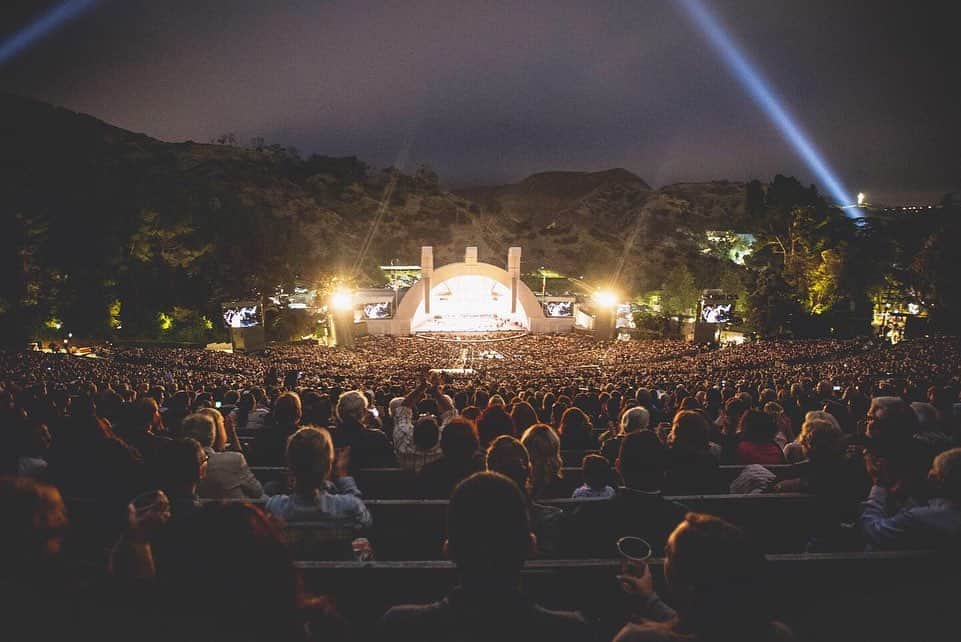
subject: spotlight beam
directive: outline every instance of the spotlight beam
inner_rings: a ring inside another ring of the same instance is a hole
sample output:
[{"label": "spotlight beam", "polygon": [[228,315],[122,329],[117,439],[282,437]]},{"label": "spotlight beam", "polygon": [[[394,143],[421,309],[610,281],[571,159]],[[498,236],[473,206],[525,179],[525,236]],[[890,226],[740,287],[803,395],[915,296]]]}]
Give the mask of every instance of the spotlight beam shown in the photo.
[{"label": "spotlight beam", "polygon": [[849,193],[797,123],[791,116],[765,80],[725,30],[716,17],[710,13],[701,0],[678,0],[690,17],[711,44],[721,55],[735,77],[783,134],[798,154],[838,205],[846,205],[852,202]]},{"label": "spotlight beam", "polygon": [[21,29],[2,41],[0,41],[0,66],[19,54],[28,47],[42,38],[50,34],[95,5],[101,0],[65,0],[48,10]]}]

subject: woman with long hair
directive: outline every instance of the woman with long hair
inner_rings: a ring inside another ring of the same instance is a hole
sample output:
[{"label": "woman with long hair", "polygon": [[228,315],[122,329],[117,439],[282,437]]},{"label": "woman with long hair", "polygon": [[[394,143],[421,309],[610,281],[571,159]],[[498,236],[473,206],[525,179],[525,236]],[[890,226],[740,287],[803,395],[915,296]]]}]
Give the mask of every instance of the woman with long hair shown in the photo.
[{"label": "woman with long hair", "polygon": [[562,450],[594,450],[598,448],[598,443],[592,432],[592,427],[589,417],[580,408],[570,407],[565,410],[561,418],[559,430]]},{"label": "woman with long hair", "polygon": [[557,434],[548,424],[536,423],[525,430],[522,436],[521,441],[528,451],[531,459],[531,472],[532,496],[536,499],[549,499],[563,497],[568,494],[558,487],[558,483],[563,477],[563,463],[560,454],[560,440]]}]

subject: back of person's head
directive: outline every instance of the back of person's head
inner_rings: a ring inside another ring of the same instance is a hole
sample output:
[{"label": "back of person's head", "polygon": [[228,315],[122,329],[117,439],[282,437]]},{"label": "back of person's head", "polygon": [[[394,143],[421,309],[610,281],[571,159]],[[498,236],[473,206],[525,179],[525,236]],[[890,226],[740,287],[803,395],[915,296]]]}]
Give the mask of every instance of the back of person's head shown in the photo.
[{"label": "back of person's head", "polygon": [[498,437],[504,435],[514,436],[515,432],[515,428],[512,420],[503,407],[495,405],[485,409],[477,421],[478,434],[482,447],[491,443]]},{"label": "back of person's head", "polygon": [[329,432],[325,428],[303,427],[292,434],[288,440],[286,450],[286,457],[288,469],[301,481],[312,481],[320,485],[329,477],[334,457],[333,441]]},{"label": "back of person's head", "polygon": [[[168,623],[185,626],[185,638],[192,639],[268,639],[287,641],[302,637],[303,624],[298,617],[298,610],[302,605],[301,583],[282,530],[257,506],[238,503],[211,503],[205,505],[169,533],[165,541],[165,553],[157,561],[158,586],[166,608]],[[227,613],[243,614],[239,618],[225,617]]]},{"label": "back of person's head", "polygon": [[936,487],[939,495],[957,504],[961,504],[961,448],[954,448],[943,452],[936,456],[933,462],[929,477]]},{"label": "back of person's head", "polygon": [[683,411],[675,415],[669,439],[672,448],[678,452],[691,453],[699,453],[707,450],[709,443],[709,425],[702,412],[692,411]]},{"label": "back of person's head", "polygon": [[739,528],[717,517],[689,512],[669,537],[665,549],[664,575],[678,610],[680,626],[711,639],[730,639],[725,635],[734,630],[740,630],[749,635],[745,639],[756,639],[751,635],[770,627],[771,619],[763,585],[765,560],[762,552]]},{"label": "back of person's head", "polygon": [[273,407],[273,415],[278,425],[295,426],[300,422],[302,415],[302,407],[301,400],[298,394],[294,392],[284,392],[275,401]]},{"label": "back of person's head", "polygon": [[227,437],[225,423],[223,415],[220,410],[213,408],[201,408],[197,413],[208,417],[215,423],[215,434],[214,445],[215,449],[219,449],[225,446],[227,441]]},{"label": "back of person's head", "polygon": [[214,419],[207,414],[198,412],[185,417],[182,422],[182,433],[185,438],[193,439],[205,448],[209,448],[213,446],[215,440],[217,427]]},{"label": "back of person's head", "polygon": [[907,405],[901,397],[886,395],[872,398],[867,415],[875,419],[880,419],[891,414],[900,414],[904,412]]},{"label": "back of person's head", "polygon": [[440,446],[445,458],[453,461],[462,462],[470,460],[479,449],[476,426],[470,421],[462,417],[455,417],[445,426],[440,438]]},{"label": "back of person's head", "polygon": [[690,396],[684,398],[679,405],[679,409],[683,411],[694,410],[698,410],[703,407],[699,400],[695,397]]},{"label": "back of person's head", "polygon": [[414,425],[412,434],[413,442],[416,448],[421,451],[428,451],[436,447],[438,444],[440,433],[440,429],[436,418],[432,416],[426,416],[418,419]]},{"label": "back of person's head", "polygon": [[650,430],[641,430],[627,435],[622,439],[616,464],[626,486],[639,490],[650,491],[658,491],[662,488],[666,462],[665,448],[654,432]]},{"label": "back of person's head", "polygon": [[644,406],[640,405],[631,408],[624,412],[620,419],[620,424],[621,432],[626,433],[634,432],[648,428],[650,423],[650,412]]},{"label": "back of person's head", "polygon": [[518,486],[509,478],[496,472],[481,472],[468,477],[456,486],[451,496],[447,512],[447,552],[462,574],[472,583],[484,584],[485,580],[494,584],[515,581],[525,560],[532,551],[532,538],[525,498]]},{"label": "back of person's head", "polygon": [[477,406],[473,405],[468,405],[461,411],[460,416],[463,418],[476,423],[479,419],[482,413],[482,409]]},{"label": "back of person's head", "polygon": [[916,414],[919,426],[922,431],[933,431],[939,429],[938,412],[935,406],[929,403],[923,402],[912,402],[910,405],[911,410]]},{"label": "back of person's head", "polygon": [[526,400],[515,404],[510,414],[515,426],[516,433],[522,433],[530,427],[538,422],[538,417],[532,406]]},{"label": "back of person's head", "polygon": [[733,428],[737,427],[743,414],[750,408],[750,404],[737,395],[727,400],[724,406],[724,413],[727,419],[729,429],[733,432]]},{"label": "back of person's head", "polygon": [[738,427],[738,431],[744,439],[757,443],[762,443],[772,441],[777,432],[777,426],[772,416],[761,411],[755,410],[748,410],[741,417]]},{"label": "back of person's head", "polygon": [[[180,438],[174,440],[160,449],[158,454],[159,464],[158,468],[161,479],[161,488],[171,496],[181,496],[193,487],[203,479],[207,457],[200,443],[191,438]],[[208,418],[204,417],[209,426],[213,425]]]},{"label": "back of person's head", "polygon": [[802,424],[799,441],[808,459],[813,462],[826,461],[839,458],[842,450],[842,433],[837,425],[822,419],[809,419]]},{"label": "back of person's head", "polygon": [[611,478],[611,469],[610,464],[606,458],[597,454],[587,454],[582,461],[582,472],[585,483],[593,490],[601,490],[606,486]]},{"label": "back of person's head", "polygon": [[482,410],[486,408],[490,399],[490,395],[486,389],[480,388],[475,391],[472,405],[476,406]]},{"label": "back of person's head", "polygon": [[264,388],[257,386],[250,388],[250,393],[257,405],[267,405],[267,395]]},{"label": "back of person's head", "polygon": [[138,431],[144,430],[154,425],[157,416],[159,412],[157,401],[153,398],[148,396],[137,399],[130,407],[128,414],[129,423],[130,427]]},{"label": "back of person's head", "polygon": [[521,438],[521,442],[527,450],[531,459],[535,484],[548,484],[554,479],[560,477],[563,463],[560,453],[560,441],[558,435],[548,424],[536,423],[525,430]]},{"label": "back of person's head", "polygon": [[54,487],[25,478],[0,477],[0,513],[3,517],[3,526],[0,530],[0,577],[26,572],[33,573],[38,571],[38,565],[51,560],[59,554],[68,523],[65,508],[59,491]]},{"label": "back of person's head", "polygon": [[336,413],[337,419],[341,422],[363,422],[365,413],[367,412],[368,402],[367,398],[359,389],[342,393],[337,400]]},{"label": "back of person's head", "polygon": [[498,437],[491,443],[486,455],[486,466],[489,471],[500,473],[512,479],[526,494],[530,476],[530,455],[522,443],[512,436],[503,435]]},{"label": "back of person's head", "polygon": [[562,415],[558,431],[560,435],[565,435],[577,436],[590,433],[592,428],[590,419],[586,413],[575,405],[566,409]]}]

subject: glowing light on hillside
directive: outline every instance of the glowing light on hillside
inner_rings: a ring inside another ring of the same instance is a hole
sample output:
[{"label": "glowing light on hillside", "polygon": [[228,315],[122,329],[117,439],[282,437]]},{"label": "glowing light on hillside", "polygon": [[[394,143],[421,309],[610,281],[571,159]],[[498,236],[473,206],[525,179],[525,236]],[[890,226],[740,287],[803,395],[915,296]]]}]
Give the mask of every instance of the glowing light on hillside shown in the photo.
[{"label": "glowing light on hillside", "polygon": [[352,310],[353,306],[353,294],[347,290],[338,290],[332,294],[330,301],[333,309],[340,311]]},{"label": "glowing light on hillside", "polygon": [[817,178],[823,188],[835,201],[837,205],[849,205],[851,201],[849,194],[798,124],[791,116],[765,80],[736,44],[715,16],[711,14],[700,0],[680,0],[681,4],[694,22],[721,56],[736,78],[777,127]]},{"label": "glowing light on hillside", "polygon": [[604,307],[613,307],[617,306],[619,299],[616,293],[606,290],[602,290],[595,293],[593,296],[595,302]]}]

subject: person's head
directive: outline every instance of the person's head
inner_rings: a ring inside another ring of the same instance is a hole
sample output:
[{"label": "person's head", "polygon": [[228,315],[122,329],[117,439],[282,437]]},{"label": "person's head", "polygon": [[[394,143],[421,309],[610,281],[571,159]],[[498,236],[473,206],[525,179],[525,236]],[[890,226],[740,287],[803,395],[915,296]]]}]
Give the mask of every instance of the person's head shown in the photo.
[{"label": "person's head", "polygon": [[472,422],[462,417],[455,417],[444,427],[440,437],[440,447],[446,459],[458,462],[465,462],[470,460],[479,449],[476,427]]},{"label": "person's head", "polygon": [[481,409],[477,406],[473,405],[468,405],[461,411],[460,416],[463,418],[475,423],[475,427],[482,413]]},{"label": "person's head", "polygon": [[558,435],[548,424],[536,423],[526,430],[522,436],[521,441],[529,453],[532,464],[532,476],[535,487],[545,486],[555,479],[560,477],[563,463],[560,453],[560,441]]},{"label": "person's head", "polygon": [[832,460],[840,456],[842,449],[842,434],[837,425],[822,419],[813,419],[803,422],[798,440],[808,460],[815,462]]},{"label": "person's head", "polygon": [[566,409],[562,415],[558,431],[560,435],[578,436],[590,434],[592,428],[590,420],[588,416],[584,411],[577,407],[572,407]]},{"label": "person's head", "polygon": [[487,406],[488,408],[493,407],[499,407],[503,409],[506,408],[506,403],[503,397],[499,394],[495,394],[490,397]]},{"label": "person's head", "polygon": [[59,491],[54,487],[25,478],[0,478],[0,512],[3,516],[3,526],[0,530],[0,576],[24,572],[36,572],[38,565],[59,555],[68,524],[65,508]]},{"label": "person's head", "polygon": [[198,412],[185,417],[182,422],[182,433],[185,438],[193,439],[205,448],[212,448],[216,438],[216,423],[214,419],[207,414]]},{"label": "person's head", "polygon": [[647,491],[658,491],[662,487],[666,463],[665,448],[655,433],[650,430],[643,430],[627,434],[621,442],[618,456],[615,465],[627,487]]},{"label": "person's head", "polygon": [[621,432],[625,434],[649,428],[650,420],[650,412],[642,404],[631,408],[625,411],[620,418],[620,426]]},{"label": "person's head", "polygon": [[525,498],[518,486],[509,478],[496,472],[481,472],[468,477],[456,486],[451,496],[447,512],[447,538],[444,546],[446,555],[454,561],[465,585],[500,587],[516,583],[524,561],[536,550],[536,541],[531,531]]},{"label": "person's head", "polygon": [[[170,552],[158,567],[158,589],[174,625],[180,623],[189,628],[188,639],[215,634],[217,638],[236,637],[247,639],[295,640],[304,627],[297,613],[302,604],[302,586],[283,531],[261,508],[246,503],[211,503],[205,505],[179,528],[171,531],[165,545]],[[226,612],[244,614],[239,618],[225,617]],[[250,586],[260,589],[252,592]]]},{"label": "person's head", "polygon": [[339,422],[346,423],[350,422],[357,423],[362,423],[367,413],[368,403],[367,397],[359,389],[342,393],[339,397],[336,408],[336,415]]},{"label": "person's head", "polygon": [[735,396],[727,400],[724,406],[724,414],[726,421],[726,426],[729,433],[733,433],[735,429],[739,424],[742,416],[750,408],[750,404],[739,396]]},{"label": "person's head", "polygon": [[530,474],[530,457],[528,451],[521,442],[512,436],[502,435],[492,442],[486,454],[486,467],[488,471],[496,472],[506,476],[511,479],[526,493],[528,489]]},{"label": "person's head", "polygon": [[159,408],[157,402],[154,398],[148,396],[139,398],[131,405],[129,413],[129,422],[131,427],[137,431],[146,431],[160,426],[160,417]]},{"label": "person's head", "polygon": [[285,426],[295,426],[300,422],[302,415],[302,407],[301,400],[298,394],[294,392],[285,392],[276,399],[273,408],[273,415],[278,425]]},{"label": "person's head", "polygon": [[[161,487],[171,498],[180,497],[195,493],[197,485],[205,476],[208,457],[203,448],[196,440],[189,438],[182,438],[174,440],[160,449],[158,457],[160,464],[159,468],[162,480]],[[206,418],[208,428],[212,431],[212,422]]]},{"label": "person's head", "polygon": [[256,405],[262,406],[266,406],[268,402],[266,391],[262,387],[257,386],[250,388],[250,393]]},{"label": "person's head", "polygon": [[514,436],[515,432],[513,421],[503,407],[495,405],[489,407],[483,411],[477,422],[479,439],[482,447],[490,444],[498,437],[504,435]]},{"label": "person's head", "polygon": [[938,412],[935,406],[929,403],[921,402],[912,402],[910,405],[911,410],[915,413],[921,431],[935,431],[939,430]]},{"label": "person's head", "polygon": [[957,504],[961,504],[961,448],[954,448],[941,453],[935,457],[929,475],[929,479],[936,488],[940,496]]},{"label": "person's head", "polygon": [[531,426],[538,423],[538,417],[533,407],[526,400],[515,404],[510,414],[515,426],[515,430],[519,433],[523,433]]},{"label": "person's head", "polygon": [[737,431],[741,434],[742,438],[754,443],[764,443],[773,441],[777,431],[777,426],[771,415],[757,410],[749,410],[741,416]]},{"label": "person's head", "polygon": [[293,473],[297,487],[301,490],[308,490],[322,487],[330,474],[334,458],[333,442],[329,432],[325,428],[303,427],[290,436],[287,442],[286,453],[287,468]]},{"label": "person's head", "polygon": [[680,624],[697,633],[723,637],[724,633],[733,629],[751,631],[770,626],[770,618],[763,585],[765,561],[763,554],[740,529],[717,517],[689,512],[668,538],[665,550],[664,576],[676,604]]},{"label": "person's head", "polygon": [[440,433],[440,429],[437,420],[434,416],[425,416],[418,419],[414,425],[412,434],[413,442],[417,450],[425,452],[435,448],[438,444]]},{"label": "person's head", "polygon": [[893,414],[900,414],[904,412],[906,404],[902,398],[894,396],[877,396],[872,399],[867,414],[868,420],[880,419]]},{"label": "person's head", "polygon": [[227,440],[226,428],[224,418],[221,412],[214,408],[202,408],[197,413],[211,418],[215,424],[215,437],[213,447],[215,451],[220,452],[226,448]]},{"label": "person's head", "polygon": [[694,454],[707,451],[709,443],[709,425],[702,412],[692,411],[683,411],[675,415],[668,442],[674,451]]},{"label": "person's head", "polygon": [[603,489],[611,478],[611,469],[610,464],[606,458],[597,454],[589,454],[584,457],[582,461],[582,472],[585,483],[593,490],[597,491]]}]

